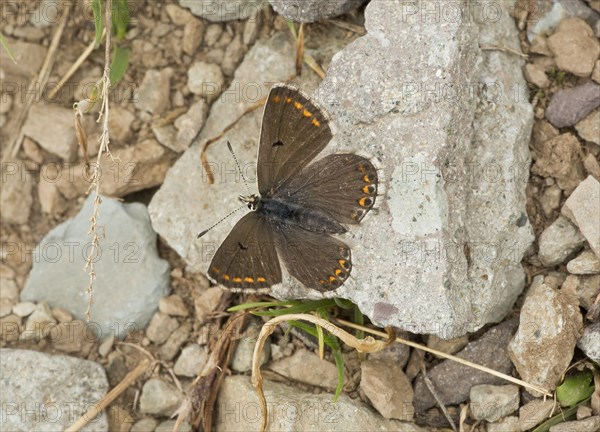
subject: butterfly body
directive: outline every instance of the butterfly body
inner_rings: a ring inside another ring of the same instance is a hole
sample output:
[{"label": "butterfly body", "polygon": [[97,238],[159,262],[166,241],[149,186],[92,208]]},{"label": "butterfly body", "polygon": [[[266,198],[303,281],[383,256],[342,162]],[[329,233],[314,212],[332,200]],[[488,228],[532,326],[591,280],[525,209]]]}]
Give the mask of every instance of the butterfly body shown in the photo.
[{"label": "butterfly body", "polygon": [[333,236],[348,232],[347,225],[358,224],[373,206],[377,195],[378,178],[376,169],[368,159],[352,153],[329,155],[313,162],[318,153],[328,144],[332,137],[328,115],[314,101],[295,88],[285,85],[274,85],[270,92],[265,106],[259,146],[257,173],[259,194],[240,198],[252,211],[240,219],[215,253],[208,270],[209,278],[229,288],[249,290],[263,289],[281,283],[282,277],[279,259],[284,263],[289,274],[307,287],[323,292],[338,288],[347,280],[352,269],[351,250],[345,243]]},{"label": "butterfly body", "polygon": [[341,234],[347,232],[347,228],[325,213],[308,208],[298,203],[288,202],[280,198],[260,198],[256,211],[262,215],[275,225],[280,225],[293,224],[305,230],[318,233]]}]

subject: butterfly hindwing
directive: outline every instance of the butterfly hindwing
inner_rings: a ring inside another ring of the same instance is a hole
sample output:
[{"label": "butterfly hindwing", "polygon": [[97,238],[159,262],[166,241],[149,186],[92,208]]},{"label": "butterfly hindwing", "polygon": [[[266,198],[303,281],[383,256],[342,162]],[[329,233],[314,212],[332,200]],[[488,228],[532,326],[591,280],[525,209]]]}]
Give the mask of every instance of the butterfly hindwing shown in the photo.
[{"label": "butterfly hindwing", "polygon": [[327,214],[342,224],[358,224],[373,206],[377,195],[378,183],[377,170],[369,160],[356,154],[331,154],[311,164],[294,177],[286,181],[278,190],[275,197],[291,203],[299,205],[306,209],[316,210]]},{"label": "butterfly hindwing", "polygon": [[281,184],[296,174],[316,157],[328,143],[331,139],[332,135],[327,114],[304,94],[298,90],[288,85],[274,85],[271,90],[266,102],[263,118],[259,146],[257,171],[258,187],[261,196],[272,196]]},{"label": "butterfly hindwing", "polygon": [[215,281],[229,288],[238,288],[253,289],[266,288],[281,282],[281,271],[273,237],[273,231],[269,226],[268,222],[256,212],[250,212],[240,219],[218,249],[213,258],[207,274]]},{"label": "butterfly hindwing", "polygon": [[299,281],[306,287],[315,289],[322,292],[333,290],[340,287],[349,276],[352,268],[351,253],[350,248],[343,242],[327,234],[311,232],[303,229],[296,225],[275,226],[275,240],[279,254],[287,269],[289,274]]}]

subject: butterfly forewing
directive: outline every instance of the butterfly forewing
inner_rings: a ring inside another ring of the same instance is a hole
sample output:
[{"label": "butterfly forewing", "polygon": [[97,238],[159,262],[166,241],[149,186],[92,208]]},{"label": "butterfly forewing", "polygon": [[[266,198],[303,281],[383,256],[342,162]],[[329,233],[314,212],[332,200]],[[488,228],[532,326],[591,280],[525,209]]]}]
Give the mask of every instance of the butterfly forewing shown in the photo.
[{"label": "butterfly forewing", "polygon": [[255,212],[250,212],[240,219],[216,252],[209,267],[208,275],[215,281],[229,288],[243,288],[252,289],[265,288],[281,282],[281,271],[275,248],[273,232],[267,221]]},{"label": "butterfly forewing", "polygon": [[285,225],[283,226],[275,226],[275,240],[279,254],[289,273],[306,287],[322,291],[328,291],[333,290],[341,286],[349,276],[352,268],[350,248],[343,242],[329,235],[307,231],[295,225]]},{"label": "butterfly forewing", "polygon": [[373,207],[377,193],[378,180],[377,171],[369,160],[356,154],[333,154],[311,164],[294,177],[287,180],[277,191],[275,197],[299,205],[306,209],[316,210],[327,214],[342,224],[358,224],[369,210]]},{"label": "butterfly forewing", "polygon": [[270,91],[265,107],[260,138],[257,171],[259,193],[263,196],[272,196],[281,184],[296,174],[320,153],[331,139],[332,135],[327,114],[306,96],[295,88],[285,85],[275,85]]}]

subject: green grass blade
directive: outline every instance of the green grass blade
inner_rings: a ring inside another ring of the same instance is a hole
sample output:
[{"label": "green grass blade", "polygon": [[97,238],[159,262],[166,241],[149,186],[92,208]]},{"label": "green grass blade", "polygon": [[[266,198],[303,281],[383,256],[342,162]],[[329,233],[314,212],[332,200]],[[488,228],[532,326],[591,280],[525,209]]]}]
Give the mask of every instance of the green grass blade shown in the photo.
[{"label": "green grass blade", "polygon": [[566,378],[562,384],[556,388],[556,396],[559,403],[563,406],[572,407],[584,399],[586,399],[591,396],[594,391],[593,374],[589,369]]},{"label": "green grass blade", "polygon": [[330,308],[335,306],[335,301],[332,299],[321,299],[323,300],[305,301],[300,303],[289,308],[284,309],[272,310],[266,311],[254,312],[255,315],[262,316],[279,316],[289,314],[305,313],[312,312],[318,309],[323,308]]},{"label": "green grass blade", "polygon": [[129,62],[130,54],[130,49],[120,47],[116,44],[113,54],[113,58],[111,66],[110,75],[110,79],[111,87],[113,87],[121,81],[125,74]]},{"label": "green grass blade", "polygon": [[130,15],[127,0],[115,0],[113,3],[112,19],[115,33],[117,40],[122,41],[125,37],[129,25]]},{"label": "green grass blade", "polygon": [[96,48],[100,45],[103,31],[102,7],[101,0],[93,0],[92,4],[92,8],[94,20],[95,28],[95,46]]},{"label": "green grass blade", "polygon": [[552,426],[562,423],[575,417],[577,410],[579,406],[587,403],[591,398],[589,398],[580,402],[576,405],[563,411],[563,412],[556,415],[543,423],[531,432],[548,432]]},{"label": "green grass blade", "polygon": [[336,390],[334,395],[333,402],[337,402],[338,398],[342,391],[344,383],[344,362],[342,354],[340,349],[336,349],[338,350],[333,350],[333,355],[335,360],[337,372],[337,379],[338,377],[337,383]]},{"label": "green grass blade", "polygon": [[16,64],[17,64],[17,62],[3,35],[0,32],[0,42],[13,62]]}]

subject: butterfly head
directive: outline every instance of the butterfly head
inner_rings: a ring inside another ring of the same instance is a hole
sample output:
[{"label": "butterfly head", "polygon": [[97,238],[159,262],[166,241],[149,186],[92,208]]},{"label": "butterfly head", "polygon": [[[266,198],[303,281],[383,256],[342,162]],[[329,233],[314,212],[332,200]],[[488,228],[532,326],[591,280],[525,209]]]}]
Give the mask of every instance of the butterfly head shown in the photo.
[{"label": "butterfly head", "polygon": [[257,209],[260,199],[259,195],[253,194],[252,195],[246,196],[241,195],[240,194],[239,199],[242,203],[246,204],[249,209],[253,211]]}]

